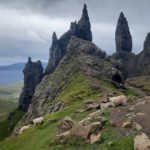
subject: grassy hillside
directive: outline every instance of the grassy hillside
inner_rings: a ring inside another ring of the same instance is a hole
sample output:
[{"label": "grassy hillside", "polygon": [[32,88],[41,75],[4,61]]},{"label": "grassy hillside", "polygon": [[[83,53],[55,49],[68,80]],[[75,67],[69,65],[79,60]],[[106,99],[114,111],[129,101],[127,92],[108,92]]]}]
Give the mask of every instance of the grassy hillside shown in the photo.
[{"label": "grassy hillside", "polygon": [[[97,80],[98,85],[96,86],[100,85],[102,87],[100,88],[97,87],[96,90],[93,86],[93,80],[89,79],[83,75],[81,74],[76,74],[72,79],[69,85],[64,90],[58,98],[59,99],[63,100],[67,103],[67,107],[61,111],[54,113],[46,115],[44,124],[38,127],[33,127],[28,131],[22,135],[0,142],[0,150],[34,150],[32,149],[41,150],[89,150],[94,149],[95,146],[98,150],[133,150],[133,138],[129,136],[124,137],[119,133],[115,130],[115,128],[109,125],[104,129],[106,130],[102,130],[102,137],[100,141],[92,145],[85,142],[84,140],[80,139],[71,139],[60,142],[57,138],[58,131],[57,127],[59,120],[67,116],[69,116],[75,120],[77,121],[82,119],[86,117],[92,111],[89,111],[81,113],[76,113],[77,108],[78,109],[83,109],[86,107],[84,101],[85,100],[90,98],[91,99],[97,100],[103,95],[102,91],[107,90],[113,91],[117,91],[119,90],[104,81],[101,81]],[[108,112],[104,112],[106,117],[109,117],[109,110],[106,111]],[[52,119],[56,120],[55,122],[51,123],[50,124],[50,120],[54,120]],[[130,92],[128,93],[132,95],[135,92]],[[110,146],[110,143],[114,144]],[[103,82],[103,84],[100,83]],[[121,93],[121,91],[118,92]]]},{"label": "grassy hillside", "polygon": [[21,82],[16,82],[18,83],[13,83],[4,85],[0,85],[0,122],[6,119],[8,115],[9,112],[12,111],[17,108],[18,100],[19,96],[21,92],[23,83]]},{"label": "grassy hillside", "polygon": [[12,110],[16,109],[17,105],[17,103],[10,100],[5,101],[7,100],[0,100],[0,122],[4,121],[7,117],[9,112],[14,111]]},{"label": "grassy hillside", "polygon": [[[21,119],[22,113],[18,111],[14,111],[17,107],[18,103],[18,99],[22,88],[23,83],[21,82],[16,82],[18,83],[14,83],[5,85],[0,85],[0,140],[2,140],[9,136],[10,136],[11,133],[13,129],[19,120]],[[10,112],[14,112],[12,114],[12,120],[8,120],[8,115]]]}]

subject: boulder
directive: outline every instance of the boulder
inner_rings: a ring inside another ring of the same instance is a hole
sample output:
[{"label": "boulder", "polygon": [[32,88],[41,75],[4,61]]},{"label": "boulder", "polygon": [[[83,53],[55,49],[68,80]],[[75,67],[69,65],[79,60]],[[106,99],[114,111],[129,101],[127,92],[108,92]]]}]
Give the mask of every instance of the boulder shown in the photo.
[{"label": "boulder", "polygon": [[96,117],[102,116],[102,111],[100,110],[97,111],[90,114],[89,113],[89,117],[95,118]]},{"label": "boulder", "polygon": [[87,138],[89,135],[91,129],[90,125],[84,126],[81,124],[76,124],[70,131],[71,136],[79,137],[84,139],[88,139]]},{"label": "boulder", "polygon": [[92,104],[96,101],[92,100],[85,100],[84,103],[87,104]]},{"label": "boulder", "polygon": [[122,127],[125,128],[131,128],[132,126],[132,122],[131,121],[127,121],[123,123]]},{"label": "boulder", "polygon": [[60,121],[58,126],[59,132],[59,133],[63,133],[73,128],[74,125],[75,127],[76,122],[75,124],[75,120],[74,122],[70,117],[66,117]]},{"label": "boulder", "polygon": [[112,107],[112,103],[110,102],[106,102],[108,103],[101,103],[100,105],[101,109],[105,109],[111,107]]},{"label": "boulder", "polygon": [[96,103],[92,103],[94,104],[90,104],[87,109],[87,110],[98,109],[100,108],[100,104]]},{"label": "boulder", "polygon": [[132,128],[138,131],[141,131],[143,128],[141,125],[136,122],[133,122],[132,124]]},{"label": "boulder", "polygon": [[149,150],[150,148],[150,140],[146,134],[144,133],[140,134],[142,135],[137,135],[134,139],[134,150]]},{"label": "boulder", "polygon": [[77,123],[84,125],[83,126],[90,124],[92,120],[92,117],[89,117],[85,118],[82,120]]},{"label": "boulder", "polygon": [[93,144],[100,140],[101,134],[100,132],[99,134],[95,135],[96,134],[91,134],[90,137],[90,144]]}]

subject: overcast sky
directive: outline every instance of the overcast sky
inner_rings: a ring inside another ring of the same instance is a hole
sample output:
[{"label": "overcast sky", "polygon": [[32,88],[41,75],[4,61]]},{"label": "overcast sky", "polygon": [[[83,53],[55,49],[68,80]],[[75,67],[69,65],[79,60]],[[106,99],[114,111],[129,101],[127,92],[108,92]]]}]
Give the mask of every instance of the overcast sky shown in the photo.
[{"label": "overcast sky", "polygon": [[82,12],[83,4],[86,3],[88,7],[89,14],[92,27],[93,36],[93,40],[96,45],[107,52],[109,54],[115,53],[115,31],[118,17],[120,12],[123,11],[128,21],[133,40],[133,52],[137,53],[142,50],[144,41],[147,33],[150,31],[150,0],[0,0],[0,65],[10,64],[17,62],[22,62],[26,61],[28,56],[30,56],[35,60],[39,59],[43,61],[47,61],[49,56],[49,48],[51,44],[51,34],[55,30],[59,38],[63,33],[69,29],[70,22],[75,20],[79,20]]}]

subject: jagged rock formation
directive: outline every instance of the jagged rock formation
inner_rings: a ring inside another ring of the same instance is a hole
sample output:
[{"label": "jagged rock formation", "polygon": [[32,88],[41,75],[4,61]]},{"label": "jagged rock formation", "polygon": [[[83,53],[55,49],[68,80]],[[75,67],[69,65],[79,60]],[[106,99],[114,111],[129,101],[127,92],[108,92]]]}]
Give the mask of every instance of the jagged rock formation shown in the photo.
[{"label": "jagged rock formation", "polygon": [[111,57],[114,62],[115,62],[115,66],[121,71],[123,75],[123,79],[125,80],[126,78],[135,76],[136,74],[136,58],[137,58],[135,54],[123,51],[119,52],[118,52],[112,55]]},{"label": "jagged rock formation", "polygon": [[127,77],[131,77],[135,75],[136,57],[136,55],[132,53],[131,54],[132,48],[132,38],[129,29],[128,23],[123,13],[124,12],[121,12],[118,21],[115,35],[116,45],[116,53],[112,55],[112,59],[115,60],[116,65],[118,69],[122,71],[125,80]]},{"label": "jagged rock formation", "polygon": [[50,57],[48,65],[45,71],[46,74],[52,73],[55,68],[59,63],[59,62],[63,56],[62,50],[61,49],[59,45],[59,41],[58,41],[56,33],[54,32],[52,36],[52,45],[50,49]]},{"label": "jagged rock formation", "polygon": [[42,79],[43,75],[43,69],[42,65],[40,61],[34,62],[33,63],[31,59],[29,56],[28,61],[23,71],[24,75],[24,86],[22,90],[22,92],[20,96],[19,103],[19,110],[24,111],[24,112],[28,111],[28,108],[31,102],[31,100],[33,96],[35,89],[37,85],[38,84],[39,84]]},{"label": "jagged rock formation", "polygon": [[116,31],[115,35],[116,45],[116,51],[118,52],[122,51],[131,52],[132,50],[132,39],[129,29],[128,23],[123,13],[124,12],[121,12],[118,20]]},{"label": "jagged rock formation", "polygon": [[[111,66],[108,67],[101,59],[104,59],[106,55],[105,52],[104,52],[99,49],[93,44],[90,42],[74,37],[72,37],[68,45],[67,52],[65,56],[62,60],[61,63],[56,70],[52,75],[45,76],[42,81],[38,86],[35,92],[34,96],[32,100],[32,104],[28,112],[29,112],[28,115],[33,117],[33,116],[37,117],[48,112],[54,112],[52,111],[56,109],[55,108],[58,101],[60,104],[60,108],[57,109],[63,108],[64,104],[64,103],[61,104],[58,99],[57,101],[56,99],[62,91],[67,85],[71,77],[78,72],[82,71],[84,73],[88,75],[91,75],[88,73],[94,74],[98,76],[99,75],[105,74],[106,76],[111,75]],[[49,107],[47,104],[49,101]],[[42,109],[45,108],[46,106],[46,109]]]},{"label": "jagged rock formation", "polygon": [[72,36],[76,36],[77,37],[85,40],[92,41],[92,37],[91,26],[88,14],[87,7],[88,6],[84,5],[83,12],[82,16],[78,23],[76,23],[76,21],[71,23],[70,28],[67,32],[60,37],[60,39],[57,39],[57,37],[55,33],[53,33],[52,41],[52,45],[50,49],[50,56],[48,65],[45,71],[45,74],[49,74],[53,73],[53,72],[58,65],[60,61],[65,54],[66,52],[67,46]]},{"label": "jagged rock formation", "polygon": [[[45,114],[57,111],[65,107],[65,103],[59,99],[60,94],[68,87],[70,83],[72,78],[79,73],[81,73],[90,78],[94,77],[103,78],[105,75],[106,79],[107,77],[111,79],[111,63],[107,61],[105,52],[104,52],[98,48],[93,44],[91,42],[74,37],[72,37],[68,45],[66,54],[61,61],[60,65],[57,67],[54,73],[49,75],[45,76],[41,82],[37,87],[33,97],[32,100],[32,104],[31,104],[27,113],[24,117],[20,123],[21,124],[26,124],[33,120],[32,119]],[[16,130],[14,131],[17,131],[17,127]]]},{"label": "jagged rock formation", "polygon": [[146,76],[150,75],[150,33],[148,33],[144,43],[144,47],[142,52],[138,54],[137,58],[137,62],[136,66],[137,70],[137,74],[138,76],[142,75],[146,75]]}]

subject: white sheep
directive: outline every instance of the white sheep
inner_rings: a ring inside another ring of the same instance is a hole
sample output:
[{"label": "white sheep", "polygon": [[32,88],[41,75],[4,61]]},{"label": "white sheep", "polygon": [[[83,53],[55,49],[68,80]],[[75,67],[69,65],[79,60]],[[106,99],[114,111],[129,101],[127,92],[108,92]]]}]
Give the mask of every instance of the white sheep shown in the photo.
[{"label": "white sheep", "polygon": [[122,106],[127,104],[127,97],[123,96],[125,95],[120,95],[120,96],[109,98],[110,102],[111,102],[113,107],[115,107],[121,105]]},{"label": "white sheep", "polygon": [[20,132],[20,135],[24,132],[30,129],[31,125],[26,125],[28,126],[24,126],[21,128],[19,134]]},{"label": "white sheep", "polygon": [[38,117],[40,118],[33,119],[33,122],[35,126],[43,124],[44,120],[44,118],[42,117]]}]

